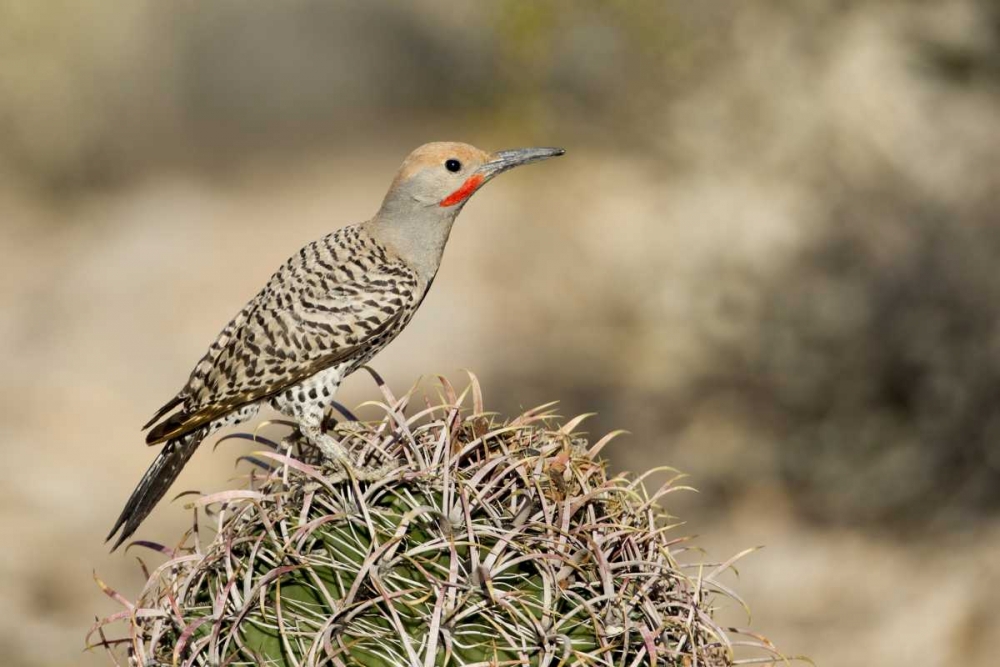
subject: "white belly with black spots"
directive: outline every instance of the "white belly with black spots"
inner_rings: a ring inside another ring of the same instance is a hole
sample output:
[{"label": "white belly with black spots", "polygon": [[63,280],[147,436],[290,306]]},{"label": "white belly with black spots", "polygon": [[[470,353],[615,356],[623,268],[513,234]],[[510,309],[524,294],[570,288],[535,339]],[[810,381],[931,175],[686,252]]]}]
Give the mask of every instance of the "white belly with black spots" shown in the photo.
[{"label": "white belly with black spots", "polygon": [[300,425],[308,428],[319,428],[327,410],[331,405],[337,389],[343,377],[343,367],[338,365],[319,372],[272,397],[270,401],[272,407],[284,415],[299,422]]}]

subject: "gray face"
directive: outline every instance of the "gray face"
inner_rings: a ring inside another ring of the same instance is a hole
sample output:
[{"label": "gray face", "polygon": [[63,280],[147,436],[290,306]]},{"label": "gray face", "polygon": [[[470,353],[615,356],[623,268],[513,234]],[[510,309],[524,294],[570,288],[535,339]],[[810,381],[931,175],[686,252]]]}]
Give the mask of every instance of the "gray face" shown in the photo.
[{"label": "gray face", "polygon": [[401,205],[407,203],[423,207],[438,206],[455,192],[461,190],[483,164],[489,160],[489,154],[467,144],[447,142],[441,142],[422,145],[408,156],[400,168],[387,197],[397,199]]}]

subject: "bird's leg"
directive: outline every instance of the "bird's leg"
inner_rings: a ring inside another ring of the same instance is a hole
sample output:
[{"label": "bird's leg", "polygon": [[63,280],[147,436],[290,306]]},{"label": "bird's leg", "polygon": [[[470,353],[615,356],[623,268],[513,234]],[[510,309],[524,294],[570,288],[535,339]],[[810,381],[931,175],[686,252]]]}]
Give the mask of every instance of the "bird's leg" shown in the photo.
[{"label": "bird's leg", "polygon": [[317,447],[324,457],[338,464],[349,463],[350,459],[348,453],[338,440],[324,431],[323,427],[326,410],[326,402],[335,392],[339,383],[339,374],[332,369],[320,373],[307,380],[303,384],[275,396],[270,401],[274,408],[297,423],[299,433],[311,443]]},{"label": "bird's leg", "polygon": [[376,466],[362,466],[352,459],[350,454],[340,441],[331,435],[322,431],[320,427],[302,427],[302,434],[319,448],[326,459],[339,470],[331,477],[333,481],[340,481],[352,478],[362,481],[375,481],[381,479],[396,466],[391,463],[387,463]]},{"label": "bird's leg", "polygon": [[288,435],[283,438],[280,443],[280,449],[281,453],[298,458],[304,462],[315,464],[321,462],[326,458],[326,454],[304,433],[300,426],[296,424]]},{"label": "bird's leg", "polygon": [[340,442],[333,436],[323,431],[320,425],[308,424],[304,424],[300,426],[301,433],[320,450],[327,459],[338,465],[346,465],[351,463],[350,455]]},{"label": "bird's leg", "polygon": [[343,444],[333,435],[323,431],[324,411],[316,407],[314,409],[296,410],[294,416],[299,425],[298,430],[299,434],[318,449],[325,460],[332,464],[337,471],[332,477],[333,481],[340,481],[352,477],[361,481],[373,481],[381,478],[394,467],[390,464],[378,466],[361,466],[357,464]]},{"label": "bird's leg", "polygon": [[317,448],[323,457],[342,473],[337,476],[341,479],[352,478],[368,481],[381,478],[394,466],[390,464],[378,466],[363,466],[354,461],[351,454],[341,441],[332,434],[324,430],[325,417],[340,379],[337,371],[329,370],[318,374],[296,389],[278,395],[272,399],[272,405],[281,412],[295,421],[302,436]]}]

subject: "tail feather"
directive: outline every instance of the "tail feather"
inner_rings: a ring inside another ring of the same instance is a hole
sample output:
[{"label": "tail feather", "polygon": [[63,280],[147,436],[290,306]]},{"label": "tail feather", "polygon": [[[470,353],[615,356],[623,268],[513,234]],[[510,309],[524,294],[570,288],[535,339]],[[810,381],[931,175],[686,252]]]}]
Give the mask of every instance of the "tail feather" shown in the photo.
[{"label": "tail feather", "polygon": [[120,533],[112,548],[112,552],[132,535],[170,487],[205,436],[205,429],[199,429],[180,438],[167,442],[132,493],[125,506],[106,539],[110,541],[121,528]]}]

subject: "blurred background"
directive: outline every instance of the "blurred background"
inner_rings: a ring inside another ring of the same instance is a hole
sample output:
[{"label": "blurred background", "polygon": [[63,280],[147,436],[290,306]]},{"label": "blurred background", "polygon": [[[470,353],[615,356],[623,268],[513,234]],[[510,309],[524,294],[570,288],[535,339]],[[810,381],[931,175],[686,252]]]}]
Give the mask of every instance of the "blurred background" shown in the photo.
[{"label": "blurred background", "polygon": [[[398,393],[421,376],[475,369],[491,406],[508,414],[559,398],[563,415],[598,412],[587,424],[595,437],[618,427],[631,431],[608,450],[615,469],[639,471],[667,463],[688,473],[701,494],[668,495],[671,508],[715,561],[757,544],[766,548],[742,561],[737,587],[753,609],[752,626],[790,654],[807,654],[819,665],[994,665],[1000,625],[1000,11],[990,0],[502,1],[342,2],[334,0],[172,2],[0,0],[0,510],[0,653],[6,666],[107,665],[104,653],[83,654],[84,635],[94,617],[118,610],[91,580],[92,571],[131,597],[142,583],[133,553],[108,555],[102,538],[155,452],[143,445],[139,427],[177,389],[219,329],[300,244],[373,214],[398,164],[413,147],[430,140],[463,140],[491,150],[532,144],[564,146],[567,157],[503,176],[475,197],[459,219],[434,289],[409,328],[374,364]],[[200,450],[173,490],[223,488],[240,447]],[[180,503],[164,503],[138,535],[166,541],[191,519]],[[370,378],[358,374],[340,394],[348,406],[378,396]],[[729,609],[725,621],[747,625],[739,609]]]}]

